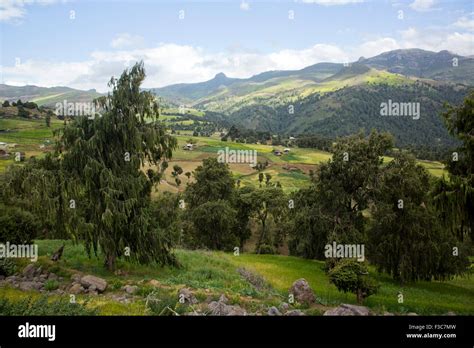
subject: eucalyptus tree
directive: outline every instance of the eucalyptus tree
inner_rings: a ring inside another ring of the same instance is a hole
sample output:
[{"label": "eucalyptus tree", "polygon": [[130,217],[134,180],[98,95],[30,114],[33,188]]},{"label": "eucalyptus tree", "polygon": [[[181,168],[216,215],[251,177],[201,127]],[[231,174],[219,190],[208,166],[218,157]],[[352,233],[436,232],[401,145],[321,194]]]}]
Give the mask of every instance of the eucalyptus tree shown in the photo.
[{"label": "eucalyptus tree", "polygon": [[[175,262],[170,250],[170,245],[153,223],[150,208],[150,196],[152,188],[161,178],[168,159],[172,157],[172,151],[177,145],[176,139],[168,134],[163,124],[158,120],[159,109],[153,95],[139,88],[145,77],[144,63],[137,63],[132,68],[125,70],[119,78],[112,78],[109,83],[112,92],[96,101],[102,111],[101,115],[94,115],[87,117],[77,117],[63,129],[57,150],[61,159],[61,165],[67,182],[66,187],[70,201],[70,208],[81,212],[76,214],[74,210],[67,229],[75,240],[84,242],[88,253],[101,251],[105,258],[105,265],[110,271],[115,268],[117,258],[126,257],[133,261],[144,263],[156,261],[164,264]],[[153,165],[146,173],[142,169],[145,164]]]}]

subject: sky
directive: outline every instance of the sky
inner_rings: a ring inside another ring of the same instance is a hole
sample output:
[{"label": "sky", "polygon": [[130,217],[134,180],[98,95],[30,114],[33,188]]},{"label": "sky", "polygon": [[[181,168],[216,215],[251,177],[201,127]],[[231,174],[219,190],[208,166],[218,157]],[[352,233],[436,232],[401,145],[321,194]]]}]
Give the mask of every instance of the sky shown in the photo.
[{"label": "sky", "polygon": [[474,0],[273,0],[259,1],[241,0],[229,1],[94,0],[0,0],[0,82],[11,85],[66,86],[81,89],[95,89],[101,92],[108,91],[107,83],[112,76],[119,76],[123,70],[143,59],[147,75],[143,88],[160,87],[176,83],[189,83],[209,80],[221,71],[230,77],[246,78],[264,71],[298,69],[320,62],[352,62],[362,56],[369,57],[391,50],[405,48],[420,48],[432,51],[448,50],[461,56],[474,55]]}]

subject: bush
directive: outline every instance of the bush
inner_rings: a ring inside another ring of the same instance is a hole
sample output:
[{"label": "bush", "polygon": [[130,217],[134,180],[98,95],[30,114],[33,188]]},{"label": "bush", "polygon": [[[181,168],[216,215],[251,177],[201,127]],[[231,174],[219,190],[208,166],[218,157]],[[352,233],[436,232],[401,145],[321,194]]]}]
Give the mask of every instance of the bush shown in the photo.
[{"label": "bush", "polygon": [[44,285],[45,290],[50,291],[52,291],[58,289],[59,285],[58,281],[54,280],[47,280]]},{"label": "bush", "polygon": [[13,207],[3,207],[0,210],[0,243],[9,242],[13,244],[30,244],[35,237],[39,226],[32,214],[19,208]]},{"label": "bush", "polygon": [[260,246],[259,253],[260,254],[275,254],[276,252],[275,248],[271,245],[267,244],[263,244]]},{"label": "bush", "polygon": [[5,277],[15,274],[16,270],[16,266],[14,262],[10,259],[6,258],[0,258],[0,275],[7,276]]},{"label": "bush", "polygon": [[329,280],[337,287],[339,291],[350,292],[356,294],[358,303],[361,304],[365,298],[377,292],[378,286],[368,275],[368,270],[365,264],[352,259],[345,259],[340,261],[339,261],[329,273]]},{"label": "bush", "polygon": [[85,304],[71,303],[66,299],[64,298],[48,302],[47,296],[43,296],[37,299],[34,299],[30,297],[17,301],[12,301],[6,298],[0,298],[0,315],[7,316],[58,316],[56,315],[65,316],[92,315],[97,315],[98,313],[96,309],[89,309],[85,307]]}]

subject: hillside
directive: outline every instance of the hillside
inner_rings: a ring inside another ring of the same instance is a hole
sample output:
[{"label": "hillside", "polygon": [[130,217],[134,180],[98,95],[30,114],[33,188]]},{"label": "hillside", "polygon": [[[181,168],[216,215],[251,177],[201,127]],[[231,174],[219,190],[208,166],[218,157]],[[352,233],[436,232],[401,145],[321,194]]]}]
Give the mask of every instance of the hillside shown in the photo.
[{"label": "hillside", "polygon": [[419,49],[407,49],[403,50],[397,50],[386,52],[374,57],[368,59],[362,58],[358,62],[374,68],[387,70],[387,71],[399,74],[443,81],[455,82],[470,85],[474,85],[474,59],[471,57],[463,57],[444,50],[436,53]]},{"label": "hillside", "polygon": [[69,102],[90,102],[95,98],[99,97],[101,94],[94,90],[84,91],[66,87],[49,87],[51,88],[34,86],[11,86],[3,84],[0,84],[0,100],[16,101],[20,99],[24,101],[30,101],[34,102],[40,106],[54,107],[57,102],[62,103],[66,100]]},{"label": "hillside", "polygon": [[[474,59],[454,55],[445,50],[437,53],[416,49],[391,51],[371,58],[360,58],[358,62],[347,64],[320,63],[296,71],[271,71],[262,73],[247,79],[231,79],[220,73],[210,81],[193,84],[174,85],[152,90],[156,94],[178,104],[183,103],[190,107],[206,111],[208,119],[226,121],[251,129],[291,135],[316,134],[332,137],[351,134],[362,128],[367,130],[374,129],[389,131],[394,135],[398,146],[452,146],[456,143],[449,137],[440,117],[445,102],[453,104],[461,102],[472,88],[474,72]],[[380,117],[380,105],[389,100],[400,103],[419,103],[420,115],[415,120],[408,117]],[[453,66],[453,59],[457,59],[457,66]]]}]

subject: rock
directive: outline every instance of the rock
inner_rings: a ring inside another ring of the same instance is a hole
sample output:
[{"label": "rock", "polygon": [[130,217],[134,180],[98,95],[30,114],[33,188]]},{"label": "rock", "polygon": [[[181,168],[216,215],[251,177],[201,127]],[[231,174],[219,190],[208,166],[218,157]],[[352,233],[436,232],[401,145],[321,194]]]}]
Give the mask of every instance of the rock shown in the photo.
[{"label": "rock", "polygon": [[34,274],[36,275],[34,276],[39,276],[41,275],[43,271],[42,266],[39,266],[36,270]]},{"label": "rock", "polygon": [[291,310],[287,312],[286,311],[285,316],[305,316],[305,314],[300,310]]},{"label": "rock", "polygon": [[31,281],[26,281],[19,283],[19,289],[23,291],[38,290],[40,290],[43,286],[43,284],[39,282]]},{"label": "rock", "polygon": [[84,292],[84,288],[78,283],[74,283],[69,290],[69,293],[74,294],[79,294],[83,292]]},{"label": "rock", "polygon": [[452,311],[449,311],[444,315],[449,316],[456,316],[456,313]]},{"label": "rock", "polygon": [[300,303],[310,304],[315,302],[316,300],[315,296],[313,291],[306,280],[302,278],[294,282],[291,288],[290,287],[290,291],[294,296],[296,301]]},{"label": "rock", "polygon": [[280,304],[279,309],[284,312],[288,311],[290,307],[288,303],[284,302]]},{"label": "rock", "polygon": [[226,304],[228,300],[227,299],[223,294],[218,301],[213,301],[209,303],[208,308],[210,311],[210,315],[219,316],[243,316],[248,315],[246,311],[240,307],[236,305],[230,305]]},{"label": "rock", "polygon": [[89,275],[85,275],[87,276],[83,276],[80,280],[81,285],[82,285],[87,288],[88,288],[93,285],[94,285],[98,292],[104,292],[107,287],[107,281],[104,279],[95,276]]},{"label": "rock", "polygon": [[93,284],[92,285],[91,284],[87,290],[89,292],[97,291],[97,287]]},{"label": "rock", "polygon": [[326,316],[366,316],[370,315],[370,311],[367,307],[348,304],[341,304],[341,305],[337,307],[327,311],[322,315]]},{"label": "rock", "polygon": [[32,263],[30,263],[24,268],[22,274],[27,278],[33,278],[35,273],[35,265]]},{"label": "rock", "polygon": [[270,307],[267,313],[270,316],[281,316],[282,314],[276,307],[272,306],[273,307]]},{"label": "rock", "polygon": [[182,303],[194,304],[198,303],[198,301],[195,296],[191,291],[191,290],[187,288],[183,288],[179,290],[178,293],[179,302]]},{"label": "rock", "polygon": [[121,288],[125,291],[125,292],[129,294],[133,294],[138,290],[138,286],[130,285],[126,285]]},{"label": "rock", "polygon": [[413,312],[410,312],[405,315],[409,316],[418,316],[418,314]]},{"label": "rock", "polygon": [[394,316],[395,314],[389,312],[385,312],[384,311],[383,316]]},{"label": "rock", "polygon": [[4,275],[0,275],[0,281],[2,281],[6,278],[5,277]]},{"label": "rock", "polygon": [[222,294],[219,299],[219,303],[220,302],[227,304],[228,302],[228,301],[227,297],[223,294]]},{"label": "rock", "polygon": [[149,281],[149,285],[156,287],[160,287],[161,283],[158,281],[154,279],[153,279]]}]

